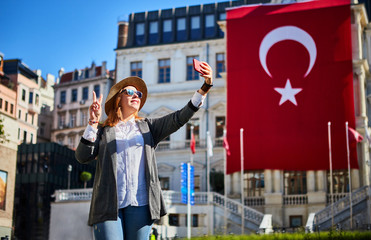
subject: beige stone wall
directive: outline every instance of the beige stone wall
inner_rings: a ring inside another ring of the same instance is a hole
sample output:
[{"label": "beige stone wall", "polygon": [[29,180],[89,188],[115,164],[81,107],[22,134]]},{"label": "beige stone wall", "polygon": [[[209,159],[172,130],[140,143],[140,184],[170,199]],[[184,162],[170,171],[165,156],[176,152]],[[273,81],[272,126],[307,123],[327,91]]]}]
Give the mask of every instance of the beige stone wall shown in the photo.
[{"label": "beige stone wall", "polygon": [[6,195],[5,210],[0,210],[0,227],[2,230],[7,229],[11,229],[12,225],[13,210],[14,202],[15,183],[16,169],[17,151],[13,149],[0,145],[0,170],[7,172],[6,189]]}]

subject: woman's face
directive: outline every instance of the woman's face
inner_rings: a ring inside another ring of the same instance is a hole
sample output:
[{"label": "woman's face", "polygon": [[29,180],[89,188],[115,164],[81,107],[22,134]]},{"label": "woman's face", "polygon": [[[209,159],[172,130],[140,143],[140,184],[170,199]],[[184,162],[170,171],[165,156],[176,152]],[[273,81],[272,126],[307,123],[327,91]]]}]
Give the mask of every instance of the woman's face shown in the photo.
[{"label": "woman's face", "polygon": [[[135,94],[131,96],[125,91],[124,90],[121,94],[121,100],[119,104],[120,104],[122,110],[125,111],[132,111],[134,112],[139,111],[141,100],[136,93],[133,93]],[[135,87],[131,86],[128,86],[123,89],[129,89],[134,90],[134,92],[138,91],[137,90]]]}]

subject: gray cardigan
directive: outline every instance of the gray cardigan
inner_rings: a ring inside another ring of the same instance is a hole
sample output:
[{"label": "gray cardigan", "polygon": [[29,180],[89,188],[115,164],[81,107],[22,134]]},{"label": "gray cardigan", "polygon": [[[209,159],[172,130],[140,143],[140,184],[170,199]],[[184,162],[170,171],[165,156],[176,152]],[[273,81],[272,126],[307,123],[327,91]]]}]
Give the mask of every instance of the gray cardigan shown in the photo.
[{"label": "gray cardigan", "polygon": [[[75,152],[76,159],[81,163],[87,163],[93,160],[97,159],[96,169],[88,223],[91,227],[94,224],[110,220],[117,220],[118,210],[116,179],[117,170],[116,169],[117,156],[115,131],[113,127],[98,128],[98,136],[94,143],[82,138]],[[194,114],[199,109],[190,102],[180,110],[179,110],[163,117],[154,119],[141,119],[136,121],[144,139],[145,167],[146,183],[148,192],[150,213],[153,220],[159,219],[166,214],[165,205],[159,180],[155,154],[155,150],[159,142],[184,125]]]}]

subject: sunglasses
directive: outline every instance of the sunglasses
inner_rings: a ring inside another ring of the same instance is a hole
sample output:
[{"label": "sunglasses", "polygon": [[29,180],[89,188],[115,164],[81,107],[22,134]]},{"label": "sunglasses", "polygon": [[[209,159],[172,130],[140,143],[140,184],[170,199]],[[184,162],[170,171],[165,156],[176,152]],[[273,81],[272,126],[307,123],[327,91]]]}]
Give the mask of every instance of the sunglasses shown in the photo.
[{"label": "sunglasses", "polygon": [[142,92],[133,90],[131,89],[121,89],[119,93],[122,94],[120,93],[124,93],[130,96],[133,96],[135,94],[139,97],[137,98],[142,98],[143,94]]}]

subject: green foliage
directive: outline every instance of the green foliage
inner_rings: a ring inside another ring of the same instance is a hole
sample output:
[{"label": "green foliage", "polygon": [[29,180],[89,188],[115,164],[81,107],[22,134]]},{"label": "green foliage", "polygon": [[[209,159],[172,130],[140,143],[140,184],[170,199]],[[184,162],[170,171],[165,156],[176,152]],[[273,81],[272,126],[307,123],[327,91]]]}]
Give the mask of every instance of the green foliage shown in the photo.
[{"label": "green foliage", "polygon": [[86,182],[90,181],[91,177],[92,179],[92,174],[90,172],[84,171],[80,174],[80,177],[81,181]]},{"label": "green foliage", "polygon": [[359,240],[367,240],[371,239],[371,232],[348,232],[342,231],[338,232],[332,231],[331,232],[309,233],[282,233],[266,234],[258,235],[254,234],[250,235],[233,235],[221,236],[223,235],[217,236],[207,236],[195,238],[192,238],[192,240],[240,240],[244,239],[253,240],[331,240],[346,240],[350,239]]},{"label": "green foliage", "polygon": [[0,143],[4,143],[10,141],[7,139],[7,135],[8,137],[9,135],[5,133],[5,131],[3,123],[4,120],[1,117],[0,120]]}]

